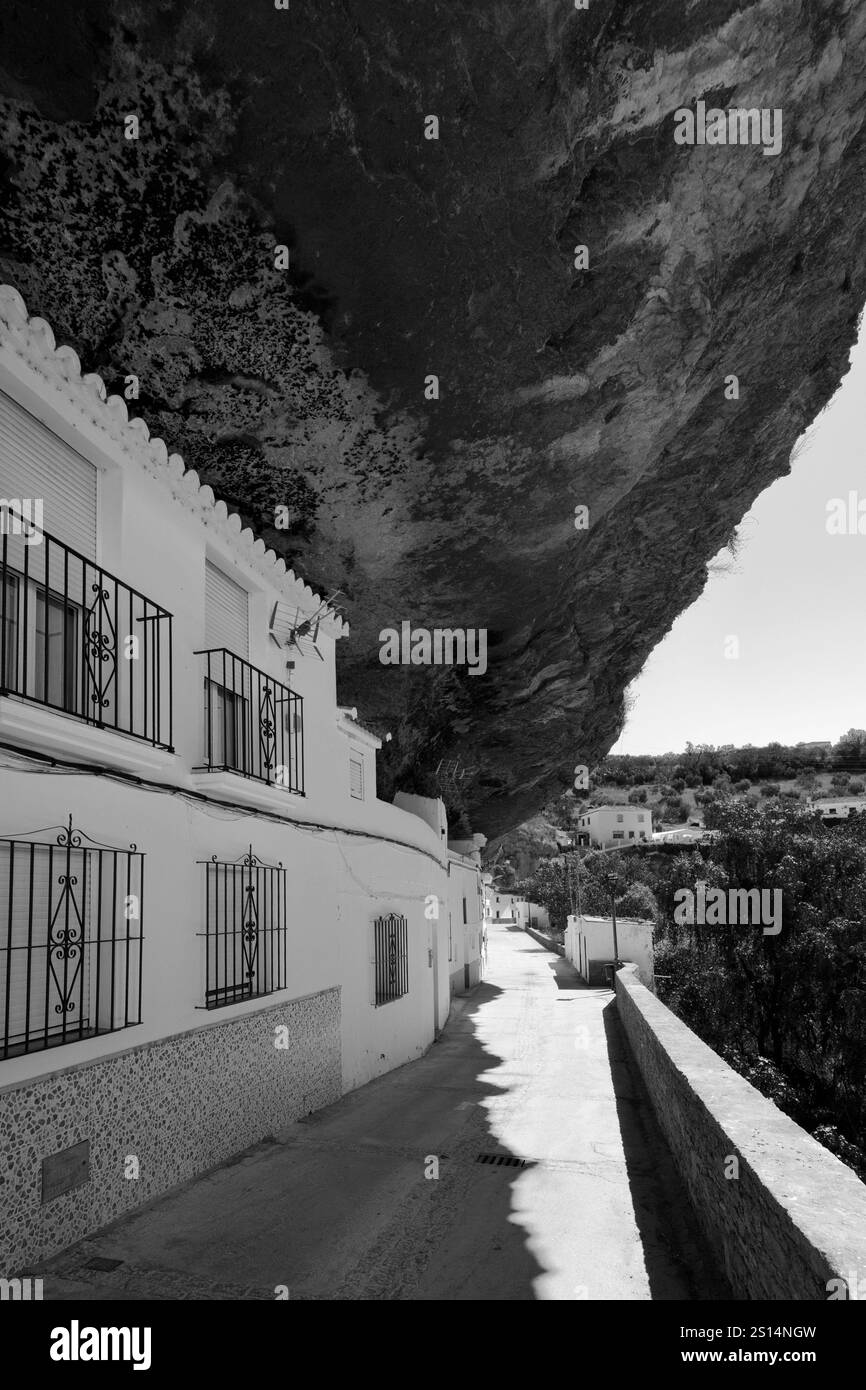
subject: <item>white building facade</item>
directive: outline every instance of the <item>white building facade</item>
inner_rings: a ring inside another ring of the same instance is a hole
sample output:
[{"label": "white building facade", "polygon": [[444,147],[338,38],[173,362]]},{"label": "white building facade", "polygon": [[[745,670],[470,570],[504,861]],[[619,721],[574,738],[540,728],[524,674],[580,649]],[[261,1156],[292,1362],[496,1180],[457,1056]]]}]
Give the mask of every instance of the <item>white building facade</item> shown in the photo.
[{"label": "white building facade", "polygon": [[[607,967],[615,960],[613,918],[582,915],[568,915],[564,941],[566,958],[573,964],[585,982],[591,985],[609,985],[610,979]],[[621,962],[633,963],[637,966],[639,979],[648,989],[654,989],[654,951],[652,922],[634,919],[622,918],[618,916],[615,935],[618,957]]]},{"label": "white building facade", "polygon": [[582,814],[576,820],[579,843],[596,848],[620,847],[650,839],[652,829],[649,809],[627,805],[598,807]]},{"label": "white building facade", "polygon": [[530,901],[518,894],[498,890],[491,884],[484,888],[484,907],[487,923],[500,921],[513,923],[523,928],[530,927],[543,931],[549,930],[549,914],[546,908]]},{"label": "white building facade", "polygon": [[[220,503],[93,375],[82,378],[78,362],[12,289],[1,287],[0,315],[0,1147],[8,1151],[0,1275],[10,1275],[428,1048],[447,1019],[450,998],[449,919],[451,864],[441,802],[405,809],[376,799],[376,738],[336,703],[335,648],[348,626]],[[459,895],[478,900],[479,870],[461,862]]]}]

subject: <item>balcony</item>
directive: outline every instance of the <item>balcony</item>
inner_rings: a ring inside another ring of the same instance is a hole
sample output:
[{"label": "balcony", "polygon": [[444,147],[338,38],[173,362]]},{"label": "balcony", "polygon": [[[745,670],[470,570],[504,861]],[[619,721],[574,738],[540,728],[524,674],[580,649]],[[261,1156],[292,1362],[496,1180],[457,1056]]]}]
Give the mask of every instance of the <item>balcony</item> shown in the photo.
[{"label": "balcony", "polygon": [[0,542],[0,692],[74,717],[90,726],[127,735],[162,749],[172,750],[172,617],[167,611],[46,532],[34,528],[10,506],[3,508]]},{"label": "balcony", "polygon": [[196,652],[203,664],[204,764],[198,770],[213,772],[232,772],[257,781],[302,795],[304,791],[303,725],[303,699],[284,685],[226,649],[222,648]]}]

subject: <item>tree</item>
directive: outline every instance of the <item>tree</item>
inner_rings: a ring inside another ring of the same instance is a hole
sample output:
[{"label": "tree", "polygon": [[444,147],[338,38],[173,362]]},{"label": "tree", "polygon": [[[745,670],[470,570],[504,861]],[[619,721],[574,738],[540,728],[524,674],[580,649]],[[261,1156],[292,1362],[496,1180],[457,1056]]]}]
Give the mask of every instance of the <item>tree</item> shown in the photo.
[{"label": "tree", "polygon": [[[780,800],[757,808],[725,799],[712,809],[719,837],[704,851],[705,867],[677,856],[671,882],[691,886],[697,874],[727,888],[782,892],[781,931],[766,935],[761,925],[720,927],[676,925],[667,917],[669,898],[660,892],[663,920],[656,960],[660,991],[666,1001],[698,1034],[808,1129],[831,1123],[834,1151],[866,1175],[866,946],[862,927],[866,916],[866,817],[856,817],[831,828],[796,803]],[[838,1138],[858,1150],[854,1158]]]},{"label": "tree", "polygon": [[624,917],[646,920],[655,921],[657,915],[658,907],[655,895],[646,883],[633,883],[617,901],[617,912]]},{"label": "tree", "polygon": [[831,750],[834,757],[857,759],[866,759],[866,730],[858,728],[851,728],[841,736],[838,742]]}]

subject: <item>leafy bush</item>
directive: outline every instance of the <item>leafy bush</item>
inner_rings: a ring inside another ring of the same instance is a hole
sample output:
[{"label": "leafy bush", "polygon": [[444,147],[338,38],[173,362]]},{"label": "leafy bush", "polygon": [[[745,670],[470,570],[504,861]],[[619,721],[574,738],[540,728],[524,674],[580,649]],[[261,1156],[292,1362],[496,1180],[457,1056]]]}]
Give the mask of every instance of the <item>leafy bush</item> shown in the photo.
[{"label": "leafy bush", "polygon": [[669,885],[653,884],[661,910],[657,927],[656,972],[660,996],[694,1031],[789,1114],[859,1172],[866,1176],[866,941],[862,932],[866,913],[866,816],[829,828],[789,797],[758,807],[722,799],[712,810],[718,838],[699,855],[677,856],[670,870],[670,884],[691,884],[700,877],[731,888],[780,888],[783,895],[782,931],[766,937],[759,926],[735,927],[686,926],[673,921]]},{"label": "leafy bush", "polygon": [[617,911],[624,917],[655,921],[658,913],[658,905],[654,894],[646,883],[633,883],[617,902]]}]

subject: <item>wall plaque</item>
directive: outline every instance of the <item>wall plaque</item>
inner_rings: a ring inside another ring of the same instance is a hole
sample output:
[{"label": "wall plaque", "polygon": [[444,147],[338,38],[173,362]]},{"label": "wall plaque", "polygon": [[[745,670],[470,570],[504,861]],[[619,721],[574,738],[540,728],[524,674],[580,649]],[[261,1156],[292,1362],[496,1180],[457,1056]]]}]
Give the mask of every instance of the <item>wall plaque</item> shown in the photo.
[{"label": "wall plaque", "polygon": [[41,1199],[43,1205],[62,1195],[89,1182],[90,1174],[90,1139],[80,1142],[64,1150],[42,1159]]}]

